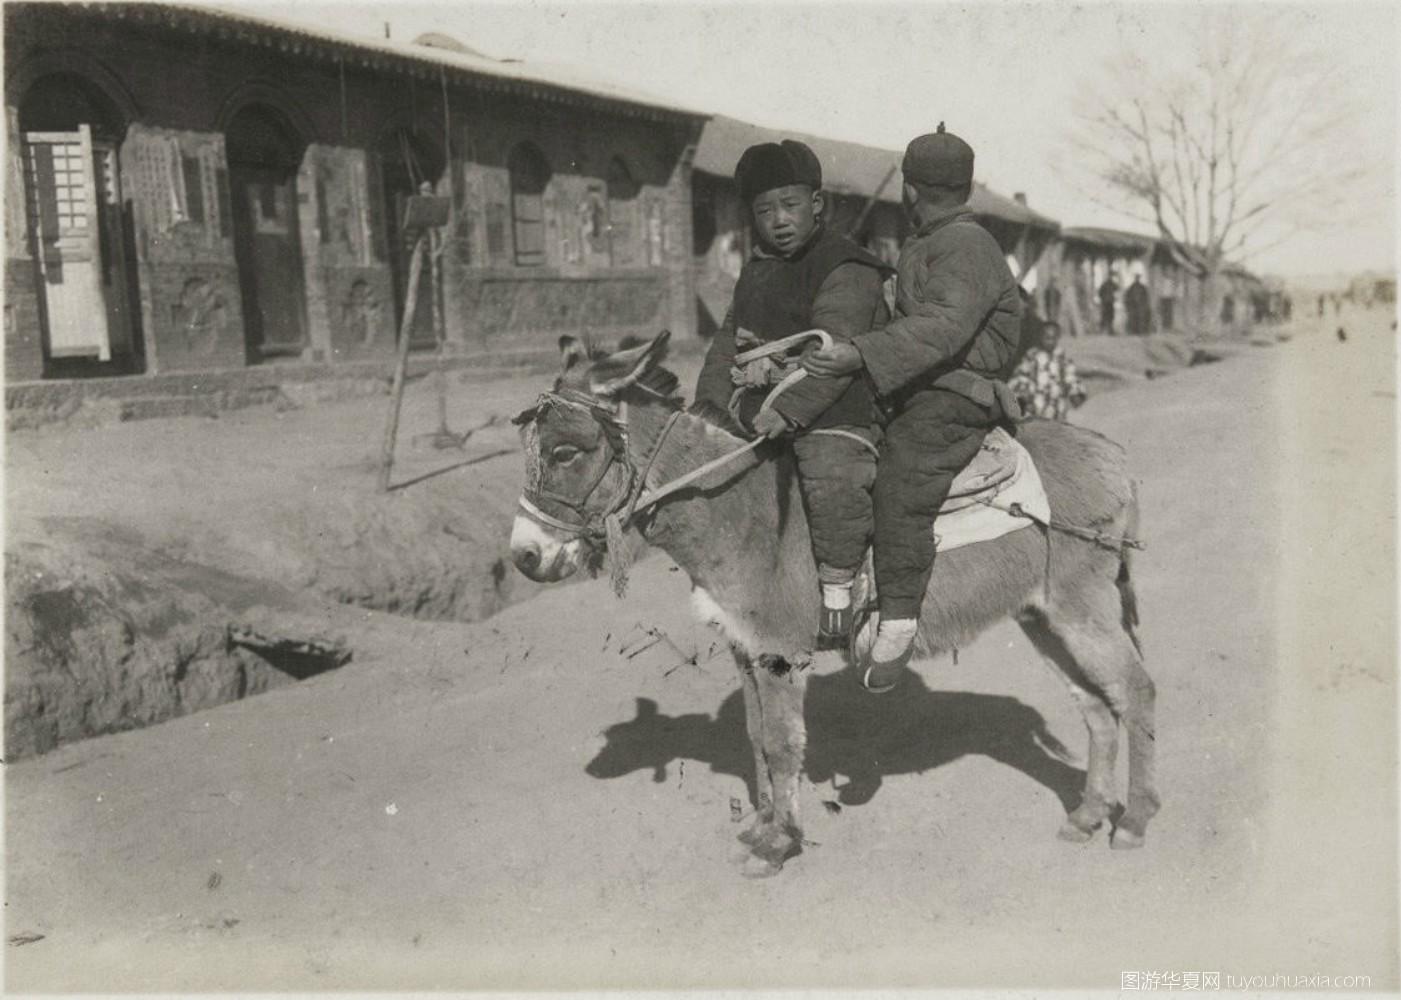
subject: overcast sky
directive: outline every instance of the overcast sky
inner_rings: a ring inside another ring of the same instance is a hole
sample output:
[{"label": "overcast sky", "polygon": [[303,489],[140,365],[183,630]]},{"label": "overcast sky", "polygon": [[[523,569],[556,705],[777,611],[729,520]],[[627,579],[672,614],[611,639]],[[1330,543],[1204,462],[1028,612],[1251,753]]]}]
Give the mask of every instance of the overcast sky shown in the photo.
[{"label": "overcast sky", "polygon": [[[1143,228],[1094,204],[1085,194],[1087,183],[1065,141],[1073,99],[1106,58],[1126,46],[1165,60],[1186,60],[1191,53],[1167,41],[1184,18],[1181,6],[1136,4],[840,3],[613,3],[556,1],[485,4],[359,3],[220,5],[380,38],[388,20],[395,40],[408,41],[423,31],[441,31],[488,55],[561,63],[705,110],[776,126],[897,149],[941,120],[975,146],[979,180],[1006,194],[1024,190],[1032,205],[1066,224]],[[1334,3],[1309,7],[1302,31],[1354,85],[1363,116],[1358,145],[1337,151],[1340,159],[1372,165],[1367,197],[1376,210],[1333,230],[1304,234],[1248,263],[1260,271],[1299,274],[1395,266],[1398,17],[1391,6]]]}]

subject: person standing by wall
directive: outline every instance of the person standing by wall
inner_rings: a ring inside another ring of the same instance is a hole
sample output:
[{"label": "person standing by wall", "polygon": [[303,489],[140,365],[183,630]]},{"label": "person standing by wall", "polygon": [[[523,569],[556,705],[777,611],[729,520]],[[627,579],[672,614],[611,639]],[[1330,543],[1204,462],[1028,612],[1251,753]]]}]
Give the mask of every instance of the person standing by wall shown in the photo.
[{"label": "person standing by wall", "polygon": [[1151,313],[1148,288],[1142,282],[1141,275],[1135,275],[1132,283],[1126,291],[1124,296],[1128,327],[1128,331],[1131,335],[1142,336],[1149,334],[1151,322]]},{"label": "person standing by wall", "polygon": [[1111,270],[1107,275],[1103,283],[1099,286],[1098,295],[1100,306],[1100,332],[1106,335],[1113,335],[1115,314],[1116,300],[1119,289],[1115,276]]},{"label": "person standing by wall", "polygon": [[1042,295],[1043,317],[1047,322],[1058,323],[1060,319],[1061,293],[1053,277],[1047,284]]}]

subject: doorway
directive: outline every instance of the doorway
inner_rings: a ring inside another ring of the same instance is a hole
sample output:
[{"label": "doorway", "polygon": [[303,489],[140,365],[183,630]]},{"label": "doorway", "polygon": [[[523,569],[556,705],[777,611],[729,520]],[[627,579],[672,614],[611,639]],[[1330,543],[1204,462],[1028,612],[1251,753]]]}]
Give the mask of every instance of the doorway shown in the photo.
[{"label": "doorway", "polygon": [[143,369],[142,345],[133,304],[139,300],[134,284],[131,215],[122,194],[118,152],[128,124],[100,89],[75,73],[57,73],[40,78],[26,93],[20,109],[28,235],[36,269],[45,375],[60,377],[125,374]]},{"label": "doorway", "polygon": [[242,108],[229,123],[226,135],[235,252],[243,311],[247,363],[254,364],[281,357],[300,356],[308,346],[307,323],[296,180],[305,145],[283,116],[271,107],[254,104]]}]

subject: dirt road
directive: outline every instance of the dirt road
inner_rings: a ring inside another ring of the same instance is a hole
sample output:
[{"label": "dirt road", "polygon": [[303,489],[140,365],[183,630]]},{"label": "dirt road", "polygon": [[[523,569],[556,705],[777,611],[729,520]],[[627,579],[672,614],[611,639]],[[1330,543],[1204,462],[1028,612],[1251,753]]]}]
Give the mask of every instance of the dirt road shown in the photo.
[{"label": "dirt road", "polygon": [[1369,976],[1372,989],[1397,988],[1393,341],[1380,317],[1344,344],[1311,335],[1090,401],[1078,418],[1125,443],[1141,478],[1147,551],[1136,562],[1148,664],[1158,684],[1160,778],[1165,804],[1139,853],[1061,843],[1054,835],[1082,774],[1044,751],[1043,728],[1083,760],[1084,730],[1065,692],[1012,625],[999,626],[959,656],[919,665],[927,686],[884,701],[863,696],[839,673],[813,680],[806,851],[773,880],[747,882],[736,874],[732,802],[746,802],[747,747],[728,654],[686,615],[686,580],[662,557],[638,566],[627,601],[615,601],[604,580],[548,591],[477,625],[424,623],[366,611],[351,665],[291,687],[144,730],[86,741],[7,768],[7,986],[15,991],[686,987],[1048,987],[1118,989],[1121,970],[1206,971],[1228,975]]}]

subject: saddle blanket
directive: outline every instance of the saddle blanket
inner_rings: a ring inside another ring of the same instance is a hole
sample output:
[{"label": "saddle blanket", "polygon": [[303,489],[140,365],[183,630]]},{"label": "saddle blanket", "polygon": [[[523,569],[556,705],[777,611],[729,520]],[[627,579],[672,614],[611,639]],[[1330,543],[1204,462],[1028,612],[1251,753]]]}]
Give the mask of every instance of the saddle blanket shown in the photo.
[{"label": "saddle blanket", "polygon": [[[933,531],[937,551],[942,552],[983,541],[992,540],[1038,522],[1048,525],[1050,516],[1049,502],[1035,464],[1027,450],[1000,426],[988,434],[978,454],[957,477],[934,522]],[[874,609],[878,604],[872,553],[868,548],[864,563],[856,578],[853,597],[854,607]],[[1014,505],[1031,517],[1018,516],[1007,511]],[[929,652],[927,644],[916,648]]]},{"label": "saddle blanket", "polygon": [[[1049,502],[1038,471],[1029,452],[1000,426],[988,434],[978,454],[957,477],[934,522],[933,529],[937,551],[942,552],[978,542],[991,540],[1032,525],[1034,520],[1045,525],[1050,519]],[[1018,516],[1008,511],[1015,506],[1029,516]]]}]

